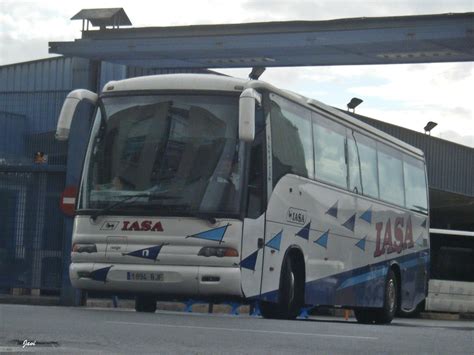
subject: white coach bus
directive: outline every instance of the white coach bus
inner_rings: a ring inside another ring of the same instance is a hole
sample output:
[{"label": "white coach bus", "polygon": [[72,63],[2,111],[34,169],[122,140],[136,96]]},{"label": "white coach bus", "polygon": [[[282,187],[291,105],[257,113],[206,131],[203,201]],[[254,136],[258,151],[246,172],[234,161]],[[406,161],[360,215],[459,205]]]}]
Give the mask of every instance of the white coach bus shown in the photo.
[{"label": "white coach bus", "polygon": [[85,159],[74,226],[70,280],[79,289],[131,293],[136,295],[136,311],[155,312],[157,298],[234,299],[260,302],[263,317],[294,319],[302,306],[329,306],[353,309],[359,323],[390,323],[396,311],[407,312],[414,310],[427,294],[429,251],[427,184],[423,152],[322,103],[276,88],[259,80],[244,80],[217,75],[176,74],[135,78],[107,83],[100,97],[88,90],[75,90],[68,95],[60,115],[57,131],[57,139],[67,139],[72,118],[79,102],[85,100],[98,106]]}]

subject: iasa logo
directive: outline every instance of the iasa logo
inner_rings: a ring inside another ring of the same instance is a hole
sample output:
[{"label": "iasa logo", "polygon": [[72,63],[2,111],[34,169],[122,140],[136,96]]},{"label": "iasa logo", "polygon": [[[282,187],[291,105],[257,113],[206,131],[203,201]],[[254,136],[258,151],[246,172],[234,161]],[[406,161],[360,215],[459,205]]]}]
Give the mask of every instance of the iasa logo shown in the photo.
[{"label": "iasa logo", "polygon": [[149,220],[145,220],[140,222],[138,221],[123,221],[122,229],[120,230],[125,231],[142,231],[161,232],[164,230],[160,221],[156,222],[154,222]]},{"label": "iasa logo", "polygon": [[287,214],[287,221],[293,223],[297,224],[304,225],[306,221],[306,211],[304,210],[298,209],[292,207],[288,209]]},{"label": "iasa logo", "polygon": [[[375,224],[376,232],[376,245],[374,255],[374,257],[378,257],[384,254],[390,254],[395,252],[400,253],[404,250],[410,248],[414,247],[411,217],[408,217],[405,227],[404,218],[398,217],[393,221],[389,218],[385,223],[379,222]],[[382,233],[383,235],[383,241],[382,238]]]}]

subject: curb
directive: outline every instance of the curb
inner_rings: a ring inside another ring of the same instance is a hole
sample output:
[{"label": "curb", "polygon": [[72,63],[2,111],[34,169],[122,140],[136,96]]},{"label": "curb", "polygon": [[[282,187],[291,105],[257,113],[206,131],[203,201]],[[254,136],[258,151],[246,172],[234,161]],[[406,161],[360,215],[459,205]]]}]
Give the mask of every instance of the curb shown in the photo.
[{"label": "curb", "polygon": [[59,297],[43,296],[19,295],[10,295],[0,294],[0,304],[6,304],[29,305],[52,306],[59,306],[60,302]]},{"label": "curb", "polygon": [[[0,304],[32,305],[45,306],[61,306],[59,297],[22,295],[17,296],[0,294]],[[117,307],[114,307],[114,301],[110,298],[102,299],[92,298],[88,298],[85,307],[94,308],[121,308],[134,310],[135,306],[134,300],[126,299],[117,299]],[[456,313],[434,312],[421,312],[418,318],[422,319],[454,321],[459,320],[474,320],[474,313]],[[179,312],[187,312],[187,305],[183,302],[157,302],[157,310]],[[212,313],[228,314],[232,314],[233,308],[231,304],[213,304]],[[196,302],[191,307],[191,311],[197,313],[209,313],[209,303],[202,303]],[[344,310],[340,309],[334,309],[331,311],[320,314],[325,316],[344,317]],[[249,305],[242,305],[236,309],[239,314],[249,314]],[[348,316],[353,317],[352,310]],[[315,316],[319,316],[316,312]]]},{"label": "curb", "polygon": [[421,312],[419,318],[425,319],[436,320],[458,320],[462,319],[461,314],[456,313],[452,313],[432,312]]},{"label": "curb", "polygon": [[[98,308],[118,308],[133,309],[135,308],[135,304],[134,300],[117,300],[117,307],[114,307],[113,299],[88,299],[85,307]],[[180,312],[186,312],[187,307],[185,303],[175,302],[157,302],[157,310]],[[212,313],[232,314],[232,306],[229,304],[213,304],[212,309]],[[199,313],[209,313],[209,303],[201,303],[197,302],[191,306],[192,312]],[[239,314],[249,314],[249,305],[241,305],[238,309]]]},{"label": "curb", "polygon": [[461,319],[472,320],[474,320],[474,313],[461,313],[460,316]]}]

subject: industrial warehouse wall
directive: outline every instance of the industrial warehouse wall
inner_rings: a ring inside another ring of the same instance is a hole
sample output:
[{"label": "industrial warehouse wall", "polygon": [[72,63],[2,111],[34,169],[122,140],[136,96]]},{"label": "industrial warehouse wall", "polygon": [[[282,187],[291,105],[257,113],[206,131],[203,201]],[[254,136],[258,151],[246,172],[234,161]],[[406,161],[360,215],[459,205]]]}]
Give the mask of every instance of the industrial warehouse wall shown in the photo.
[{"label": "industrial warehouse wall", "polygon": [[146,75],[182,72],[207,72],[195,70],[154,70],[128,67],[104,62],[92,62],[86,59],[57,57],[49,59],[0,67],[0,294],[15,290],[27,293],[32,289],[55,292],[68,287],[68,271],[71,243],[72,218],[63,216],[59,207],[60,196],[66,185],[78,185],[92,114],[91,108],[84,105],[74,119],[69,142],[58,142],[53,138],[58,116],[65,97],[72,89],[83,88],[99,92],[108,81]]},{"label": "industrial warehouse wall", "polygon": [[55,141],[54,132],[59,111],[66,94],[89,75],[89,61],[70,58],[51,59],[0,67],[0,291],[7,292],[12,289],[27,289],[58,290],[61,286],[62,273],[64,232],[64,217],[59,209],[59,199],[65,185],[68,144]]}]

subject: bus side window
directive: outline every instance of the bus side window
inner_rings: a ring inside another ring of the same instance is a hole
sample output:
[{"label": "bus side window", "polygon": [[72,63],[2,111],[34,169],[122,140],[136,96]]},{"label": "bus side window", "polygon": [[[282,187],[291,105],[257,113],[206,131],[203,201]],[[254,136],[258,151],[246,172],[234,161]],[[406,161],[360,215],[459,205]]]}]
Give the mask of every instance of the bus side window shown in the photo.
[{"label": "bus side window", "polygon": [[428,213],[427,192],[425,169],[423,162],[412,157],[408,156],[404,156],[403,167],[405,187],[406,204],[406,208],[427,214]]},{"label": "bus side window", "polygon": [[270,102],[272,148],[273,162],[272,160],[273,174],[273,184],[275,187],[279,180],[287,174],[293,174],[309,178],[314,178],[313,143],[311,132],[311,112],[305,108],[299,105],[274,94],[270,94],[271,104]]},{"label": "bus side window", "polygon": [[356,141],[353,136],[353,131],[349,130],[347,137],[348,162],[348,166],[349,174],[348,172],[349,186],[349,190],[353,192],[362,194],[361,174],[360,167],[359,149]]},{"label": "bus side window", "polygon": [[355,141],[357,145],[357,149],[359,156],[361,176],[362,181],[361,182],[363,195],[370,196],[375,198],[379,197],[378,177],[377,166],[377,159],[376,144],[374,140],[358,133],[354,133]]},{"label": "bus side window", "polygon": [[392,148],[385,144],[377,142],[377,155],[380,196],[381,199],[401,206],[405,206],[405,193],[403,177],[402,157],[400,152]]},{"label": "bus side window", "polygon": [[313,112],[313,126],[314,148],[315,166],[316,178],[321,180],[347,189],[347,182],[348,184],[346,158],[345,154],[346,150],[346,129],[341,125],[324,117],[317,113]]}]

